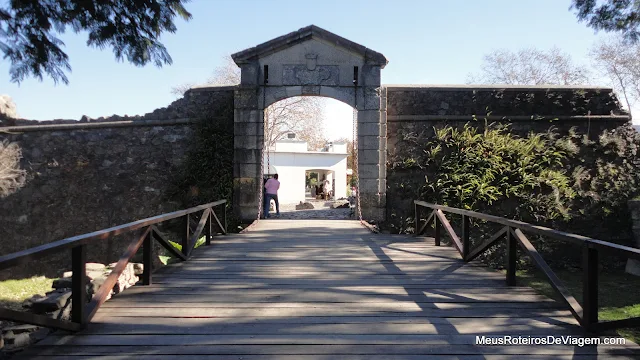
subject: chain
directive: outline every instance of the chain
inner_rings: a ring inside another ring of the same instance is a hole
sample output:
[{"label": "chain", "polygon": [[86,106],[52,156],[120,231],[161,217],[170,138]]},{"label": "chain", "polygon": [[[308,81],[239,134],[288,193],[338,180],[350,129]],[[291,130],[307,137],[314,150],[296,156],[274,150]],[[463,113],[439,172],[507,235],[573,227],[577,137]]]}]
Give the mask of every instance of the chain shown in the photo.
[{"label": "chain", "polygon": [[360,196],[361,190],[359,184],[358,161],[358,151],[357,128],[358,123],[357,118],[358,109],[357,111],[357,86],[354,90],[355,96],[353,114],[353,168],[353,172],[356,179],[356,208],[358,212],[358,217],[361,224],[364,225],[361,209]]},{"label": "chain", "polygon": [[[264,192],[264,164],[263,153],[261,151],[259,160],[260,162],[260,175],[258,187],[258,207],[257,218],[256,222],[260,220],[263,213],[263,206],[264,198],[263,200]],[[265,117],[266,91],[266,86],[263,89],[263,102],[262,106],[263,118],[263,125],[266,129],[269,125],[265,123]],[[263,131],[263,151],[266,145],[268,147],[265,135],[268,131]],[[268,148],[267,150],[267,156],[269,156]]]},{"label": "chain", "polygon": [[270,163],[270,141],[267,145],[267,174],[271,174]]},{"label": "chain", "polygon": [[263,210],[263,195],[264,189],[263,191],[264,183],[264,165],[262,159],[260,159],[261,166],[260,169],[260,175],[258,187],[259,190],[258,203],[257,221],[260,221]]}]

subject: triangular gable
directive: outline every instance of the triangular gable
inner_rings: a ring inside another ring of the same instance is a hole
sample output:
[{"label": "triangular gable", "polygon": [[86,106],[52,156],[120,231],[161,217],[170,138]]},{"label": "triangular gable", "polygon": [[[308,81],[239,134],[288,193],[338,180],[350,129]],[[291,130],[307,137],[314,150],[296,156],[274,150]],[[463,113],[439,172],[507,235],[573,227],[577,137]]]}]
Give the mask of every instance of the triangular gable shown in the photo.
[{"label": "triangular gable", "polygon": [[239,65],[248,63],[283,49],[291,47],[297,44],[314,38],[319,39],[356,54],[362,56],[367,64],[378,65],[383,69],[388,62],[385,56],[368,48],[323,29],[314,25],[311,25],[285,35],[276,38],[251,48],[236,53],[232,55],[233,60]]}]

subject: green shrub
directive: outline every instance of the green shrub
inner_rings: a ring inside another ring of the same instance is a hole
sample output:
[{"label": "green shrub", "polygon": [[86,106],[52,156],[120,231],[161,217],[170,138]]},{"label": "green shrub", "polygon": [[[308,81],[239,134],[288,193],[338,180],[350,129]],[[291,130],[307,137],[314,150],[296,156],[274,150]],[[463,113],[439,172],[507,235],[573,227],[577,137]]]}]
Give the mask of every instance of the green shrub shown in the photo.
[{"label": "green shrub", "polygon": [[564,173],[563,162],[566,157],[566,152],[553,146],[547,138],[540,134],[532,134],[525,138],[521,138],[508,132],[506,127],[491,125],[481,132],[474,127],[467,125],[461,130],[450,127],[436,129],[434,138],[428,139],[417,136],[408,141],[417,151],[418,156],[406,157],[400,162],[392,165],[392,170],[420,169],[425,173],[424,182],[418,191],[420,199],[448,206],[498,214],[505,217],[530,220],[566,218],[568,215],[567,200],[574,196],[569,177]]},{"label": "green shrub", "polygon": [[[435,129],[435,136],[407,132],[401,135],[401,151],[390,158],[389,169],[391,174],[402,174],[401,181],[394,185],[394,195],[406,198],[418,198],[428,202],[476,211],[546,226],[583,235],[621,243],[630,240],[630,218],[626,202],[638,194],[640,187],[640,175],[638,160],[640,136],[629,126],[603,132],[595,142],[572,130],[569,135],[561,137],[553,131],[520,137],[509,132],[505,125],[486,125],[480,129],[473,123],[468,123],[461,130],[448,126]],[[539,251],[558,263],[576,262],[579,255],[569,250],[566,243],[530,236]],[[413,232],[411,216],[396,215],[404,209],[391,209],[391,220],[386,226],[397,232]],[[479,221],[472,221],[474,242],[482,241],[498,228]],[[503,252],[501,244],[484,258],[497,266],[501,265]],[[454,216],[451,221],[454,228],[458,228],[459,219]]]},{"label": "green shrub", "polygon": [[570,149],[572,154],[564,169],[572,176],[572,187],[576,194],[571,205],[570,221],[562,225],[563,229],[610,241],[623,242],[631,238],[630,229],[631,224],[627,201],[637,196],[640,189],[639,153],[640,147],[640,136],[630,125],[603,132],[596,141],[589,140],[586,136],[572,132],[567,136],[557,140],[557,146]]},{"label": "green shrub", "polygon": [[[232,200],[233,190],[233,154],[234,148],[232,123],[228,124],[206,118],[197,123],[195,129],[194,140],[190,150],[187,154],[182,171],[176,178],[169,194],[170,200],[179,202],[182,208],[187,208],[223,199],[227,200],[226,209],[228,224],[228,229],[235,229],[237,220],[233,218]],[[213,209],[219,214],[220,207]]]}]

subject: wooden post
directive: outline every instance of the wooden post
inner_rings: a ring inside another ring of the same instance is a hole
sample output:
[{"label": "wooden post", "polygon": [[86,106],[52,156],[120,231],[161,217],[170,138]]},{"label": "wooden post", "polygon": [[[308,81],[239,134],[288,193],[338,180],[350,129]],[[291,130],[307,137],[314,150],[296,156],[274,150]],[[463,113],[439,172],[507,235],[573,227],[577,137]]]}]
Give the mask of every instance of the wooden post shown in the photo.
[{"label": "wooden post", "polygon": [[507,286],[516,286],[516,273],[517,251],[517,242],[516,238],[512,235],[510,226],[509,228],[508,226],[506,234],[506,242],[507,262],[506,267],[507,271],[506,278],[506,282]]},{"label": "wooden post", "polygon": [[223,210],[223,214],[222,212],[223,218],[222,224],[224,228],[223,230],[223,234],[227,234],[227,222],[226,205],[227,205],[226,203],[222,204]]},{"label": "wooden post", "polygon": [[414,229],[415,227],[414,234],[415,236],[419,236],[419,214],[418,205],[414,203]]},{"label": "wooden post", "polygon": [[470,220],[468,216],[464,215],[462,215],[462,254],[463,260],[467,261],[468,257],[469,257],[470,247],[469,230]]},{"label": "wooden post", "polygon": [[185,222],[185,231],[184,236],[182,239],[182,253],[186,256],[188,257],[189,244],[190,230],[190,215],[188,214],[184,216]]},{"label": "wooden post", "polygon": [[142,285],[150,285],[152,282],[152,266],[153,244],[153,231],[149,231],[143,243],[143,262]]},{"label": "wooden post", "polygon": [[440,221],[438,217],[435,213],[436,210],[434,210],[434,216],[435,234],[435,246],[440,246],[441,242],[440,225]]},{"label": "wooden post", "polygon": [[78,323],[82,326],[86,325],[87,284],[86,267],[86,245],[80,245],[72,248],[72,301],[71,318],[72,322]]},{"label": "wooden post", "polygon": [[213,208],[209,208],[211,212],[207,215],[207,222],[205,225],[205,245],[208,246],[211,244],[212,228],[212,217]]},{"label": "wooden post", "polygon": [[599,320],[598,319],[598,249],[590,248],[586,244],[583,248],[583,311],[582,326],[587,330],[595,330]]}]

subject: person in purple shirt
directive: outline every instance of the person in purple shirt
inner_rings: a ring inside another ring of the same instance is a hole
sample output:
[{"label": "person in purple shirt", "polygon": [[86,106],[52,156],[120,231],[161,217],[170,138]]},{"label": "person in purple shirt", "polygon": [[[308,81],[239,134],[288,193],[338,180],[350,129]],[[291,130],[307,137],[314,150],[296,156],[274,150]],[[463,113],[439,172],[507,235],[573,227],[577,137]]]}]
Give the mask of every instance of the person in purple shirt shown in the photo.
[{"label": "person in purple shirt", "polygon": [[276,216],[280,216],[278,196],[277,197],[277,192],[280,186],[280,182],[278,180],[278,173],[273,176],[274,177],[267,180],[264,186],[265,190],[265,194],[264,209],[265,218],[269,218],[270,202],[272,198],[275,202],[276,208]]}]

